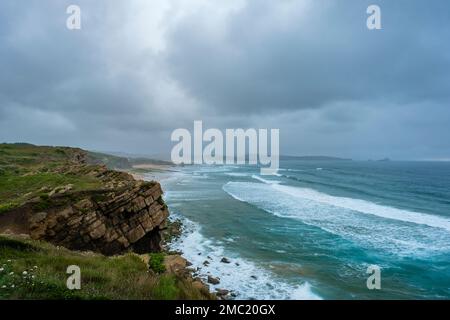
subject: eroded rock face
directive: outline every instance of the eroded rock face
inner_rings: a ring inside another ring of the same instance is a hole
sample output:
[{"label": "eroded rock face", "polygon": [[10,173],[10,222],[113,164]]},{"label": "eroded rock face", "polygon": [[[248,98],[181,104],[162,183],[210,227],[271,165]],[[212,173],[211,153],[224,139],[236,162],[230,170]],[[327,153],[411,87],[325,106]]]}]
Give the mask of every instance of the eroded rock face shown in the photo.
[{"label": "eroded rock face", "polygon": [[59,194],[52,196],[50,207],[39,212],[30,212],[28,220],[30,236],[35,239],[41,239],[74,250],[90,250],[109,255],[121,253],[130,249],[139,253],[160,251],[161,231],[164,227],[165,221],[169,214],[168,210],[161,197],[162,193],[160,184],[156,182],[128,181],[127,185],[123,188]]}]

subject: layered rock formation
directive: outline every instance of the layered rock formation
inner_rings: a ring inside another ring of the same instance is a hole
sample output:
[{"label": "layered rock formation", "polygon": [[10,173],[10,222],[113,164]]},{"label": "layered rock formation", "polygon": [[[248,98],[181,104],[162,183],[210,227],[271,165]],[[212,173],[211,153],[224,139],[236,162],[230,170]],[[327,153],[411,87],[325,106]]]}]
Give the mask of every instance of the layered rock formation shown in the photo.
[{"label": "layered rock formation", "polygon": [[74,250],[90,250],[109,255],[121,253],[128,250],[140,253],[161,251],[161,230],[165,228],[166,217],[170,214],[162,198],[162,191],[159,183],[136,180],[129,174],[125,172],[110,170],[105,166],[90,163],[86,152],[80,149],[62,148],[48,151],[58,154],[59,159],[38,153],[42,158],[24,171],[24,175],[44,175],[61,179],[68,177],[76,177],[77,185],[62,185],[55,188],[46,188],[44,180],[31,194],[21,205],[0,215],[0,232],[20,233],[29,234],[33,239],[44,240]]},{"label": "layered rock formation", "polygon": [[[30,236],[34,239],[40,239],[72,249],[81,250],[91,250],[107,254],[115,254],[131,249],[135,252],[142,253],[159,251],[161,238],[160,232],[163,228],[165,221],[169,214],[167,208],[161,198],[162,190],[158,182],[150,182],[136,181],[133,185],[115,190],[98,190],[87,192],[57,194],[51,198],[52,205],[44,211],[30,213],[28,219]],[[40,206],[31,205],[36,209]]]}]

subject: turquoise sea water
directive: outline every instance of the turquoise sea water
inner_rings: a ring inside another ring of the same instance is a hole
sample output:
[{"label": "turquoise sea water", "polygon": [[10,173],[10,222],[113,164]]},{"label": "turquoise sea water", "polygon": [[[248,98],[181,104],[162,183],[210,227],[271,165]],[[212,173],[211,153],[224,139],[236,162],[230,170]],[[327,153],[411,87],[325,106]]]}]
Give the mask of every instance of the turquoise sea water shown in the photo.
[{"label": "turquoise sea water", "polygon": [[[428,162],[290,161],[282,161],[277,176],[260,176],[258,168],[247,166],[191,166],[158,176],[166,192],[165,197],[173,216],[184,219],[186,232],[172,247],[179,250],[198,268],[198,276],[205,277],[209,274],[220,277],[222,283],[212,287],[232,289],[240,299],[259,299],[446,299],[450,299],[450,163]],[[378,265],[381,269],[381,290],[368,290],[366,285],[368,265]],[[229,264],[220,262],[223,255],[231,260]]]}]

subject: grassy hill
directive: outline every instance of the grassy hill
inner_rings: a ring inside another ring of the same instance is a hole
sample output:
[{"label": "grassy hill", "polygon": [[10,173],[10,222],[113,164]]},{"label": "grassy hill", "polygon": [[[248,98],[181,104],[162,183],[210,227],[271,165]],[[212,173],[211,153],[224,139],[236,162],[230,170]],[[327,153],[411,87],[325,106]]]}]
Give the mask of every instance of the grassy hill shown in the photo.
[{"label": "grassy hill", "polygon": [[[120,256],[108,257],[90,252],[75,252],[40,241],[35,241],[14,237],[8,237],[0,236],[0,299],[139,299],[209,299],[213,297],[204,289],[195,287],[192,282],[182,276],[169,272],[157,273],[150,269],[143,258],[133,253]],[[66,286],[67,277],[66,270],[69,265],[76,265],[80,267],[81,273],[81,290],[69,290]]]},{"label": "grassy hill", "polygon": [[82,157],[84,153],[81,149],[62,147],[40,147],[28,144],[0,144],[0,213],[9,210],[22,204],[27,201],[45,194],[57,187],[70,185],[73,190],[80,190],[95,189],[100,187],[102,182],[94,176],[90,175],[89,172],[76,172],[74,162]]},{"label": "grassy hill", "polygon": [[[41,241],[33,240],[24,235],[14,235],[9,233],[0,235],[0,299],[210,299],[214,298],[200,281],[193,279],[184,267],[176,272],[161,265],[168,256],[164,253],[155,253],[142,256],[132,253],[116,256],[105,256],[97,253],[73,251]],[[42,204],[42,210],[48,211],[57,203],[55,195],[66,195],[69,189],[68,201],[79,201],[70,195],[76,192],[91,193],[100,189],[114,190],[125,189],[137,182],[130,175],[123,172],[109,170],[97,164],[104,164],[106,158],[109,166],[126,165],[124,158],[90,153],[81,149],[65,147],[44,147],[21,143],[22,144],[0,144],[0,217],[6,218],[14,214],[21,215],[25,204],[32,203]],[[70,265],[76,265],[81,268],[82,286],[81,290],[70,291],[66,286],[67,275],[66,268]]]}]

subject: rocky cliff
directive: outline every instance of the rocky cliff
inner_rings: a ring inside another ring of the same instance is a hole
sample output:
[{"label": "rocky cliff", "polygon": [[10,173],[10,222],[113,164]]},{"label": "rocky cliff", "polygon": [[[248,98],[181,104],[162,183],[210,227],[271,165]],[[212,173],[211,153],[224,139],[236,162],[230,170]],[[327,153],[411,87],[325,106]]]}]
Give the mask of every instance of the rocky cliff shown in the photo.
[{"label": "rocky cliff", "polygon": [[[121,253],[128,250],[140,253],[160,251],[161,231],[169,214],[167,207],[162,198],[162,191],[159,183],[135,180],[130,174],[107,169],[105,165],[89,165],[87,153],[79,149],[59,148],[54,158],[52,152],[45,152],[45,162],[35,161],[31,165],[19,168],[18,180],[22,179],[29,180],[33,176],[39,176],[42,181],[26,194],[19,194],[20,202],[0,214],[0,232],[21,233],[29,234],[33,239],[43,240],[75,250],[90,250],[109,255]],[[75,182],[55,186],[54,181]],[[16,176],[8,178],[15,181]],[[45,173],[45,179],[41,178]]]},{"label": "rocky cliff", "polygon": [[169,213],[161,198],[162,191],[158,182],[137,182],[132,185],[116,190],[99,190],[58,195],[51,197],[52,205],[47,209],[29,214],[28,221],[29,235],[34,239],[40,239],[72,249],[83,250],[91,250],[107,254],[115,254],[131,249],[135,252],[142,253],[159,251],[161,238],[160,232]]}]

